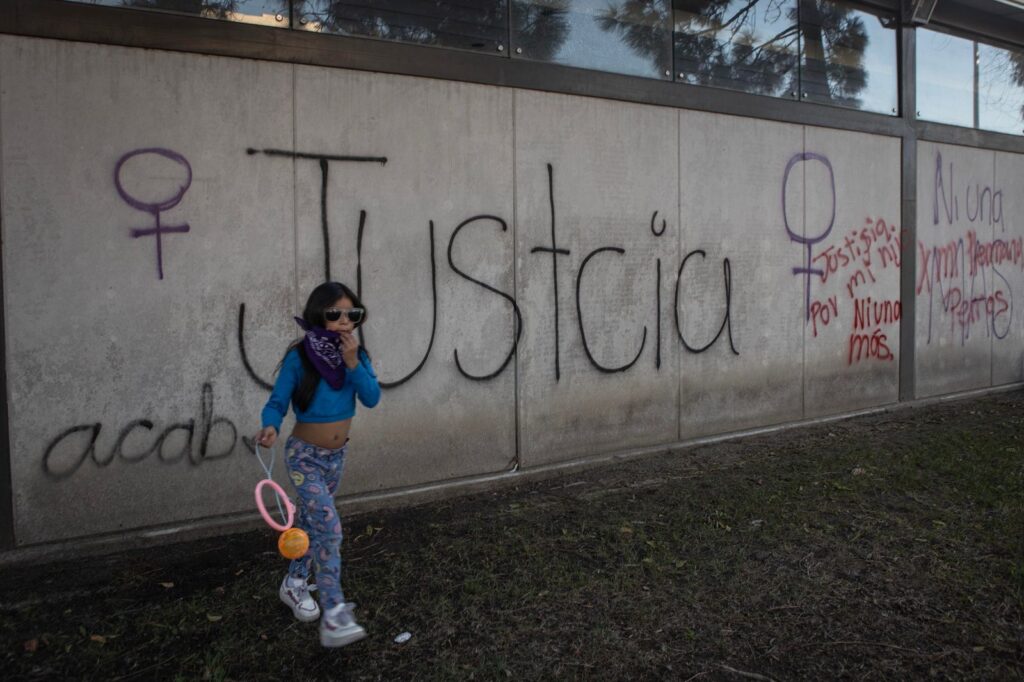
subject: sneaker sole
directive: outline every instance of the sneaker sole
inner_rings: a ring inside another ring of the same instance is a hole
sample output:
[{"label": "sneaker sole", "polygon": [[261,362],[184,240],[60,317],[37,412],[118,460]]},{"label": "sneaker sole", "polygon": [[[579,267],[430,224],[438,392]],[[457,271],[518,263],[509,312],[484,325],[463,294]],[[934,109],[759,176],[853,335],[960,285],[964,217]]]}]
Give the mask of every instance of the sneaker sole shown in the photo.
[{"label": "sneaker sole", "polygon": [[335,648],[345,646],[361,640],[366,637],[366,631],[360,626],[351,631],[341,635],[335,636],[325,636],[325,632],[321,631],[320,636],[320,642],[323,647],[330,648]]},{"label": "sneaker sole", "polygon": [[297,604],[293,604],[292,600],[284,590],[279,590],[279,597],[282,602],[283,603],[290,608],[295,618],[301,622],[314,622],[320,618],[320,614],[319,610],[308,614],[300,610]]}]

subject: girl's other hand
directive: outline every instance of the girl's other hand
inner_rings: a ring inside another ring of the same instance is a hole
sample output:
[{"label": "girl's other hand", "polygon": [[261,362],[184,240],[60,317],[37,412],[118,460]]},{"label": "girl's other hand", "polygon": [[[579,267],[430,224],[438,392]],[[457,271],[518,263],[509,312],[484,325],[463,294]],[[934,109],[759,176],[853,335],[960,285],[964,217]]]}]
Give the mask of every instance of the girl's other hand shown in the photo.
[{"label": "girl's other hand", "polygon": [[278,435],[276,429],[272,426],[267,426],[256,433],[255,440],[257,444],[263,447],[272,447],[276,441]]},{"label": "girl's other hand", "polygon": [[352,332],[341,332],[341,347],[343,359],[348,369],[354,369],[359,365],[358,351],[359,345],[357,340]]}]

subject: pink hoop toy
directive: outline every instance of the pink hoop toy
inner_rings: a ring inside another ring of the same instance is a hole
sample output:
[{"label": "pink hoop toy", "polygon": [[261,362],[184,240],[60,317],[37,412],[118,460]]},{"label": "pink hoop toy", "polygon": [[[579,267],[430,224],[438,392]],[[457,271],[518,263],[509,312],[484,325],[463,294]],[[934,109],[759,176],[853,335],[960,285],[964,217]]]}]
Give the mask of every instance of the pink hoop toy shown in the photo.
[{"label": "pink hoop toy", "polygon": [[[271,479],[263,479],[256,485],[255,492],[255,499],[258,510],[266,523],[275,530],[283,532],[292,527],[294,519],[295,506],[287,496],[282,488],[276,482]],[[262,497],[262,488],[269,485],[273,489],[275,493],[279,498],[283,498],[287,513],[285,525],[275,522],[266,509]]]},{"label": "pink hoop toy", "polygon": [[[284,491],[272,478],[272,473],[275,457],[275,451],[271,447],[270,467],[266,465],[259,453],[259,445],[256,444],[254,452],[266,475],[266,479],[260,481],[255,488],[254,495],[257,508],[265,522],[273,529],[281,532],[277,542],[280,553],[286,558],[294,560],[298,559],[306,554],[309,548],[309,541],[308,534],[300,528],[293,527],[295,512],[296,508]],[[266,509],[262,497],[262,488],[269,485],[274,492],[279,513],[285,520],[285,525],[278,524]],[[287,515],[282,507],[282,499],[287,510]]]},{"label": "pink hoop toy", "polygon": [[[275,452],[272,446],[270,450],[270,466],[266,464],[261,457],[259,444],[256,442],[254,453],[267,477],[257,483],[254,493],[257,508],[265,522],[272,528],[282,533],[292,527],[294,521],[295,507],[283,489],[272,478],[272,472],[275,460]],[[267,511],[262,498],[262,488],[269,485],[275,494],[278,510],[282,517],[286,519],[284,526],[274,520]],[[282,499],[284,503],[284,509],[281,503]],[[287,509],[287,515],[284,510]]]}]

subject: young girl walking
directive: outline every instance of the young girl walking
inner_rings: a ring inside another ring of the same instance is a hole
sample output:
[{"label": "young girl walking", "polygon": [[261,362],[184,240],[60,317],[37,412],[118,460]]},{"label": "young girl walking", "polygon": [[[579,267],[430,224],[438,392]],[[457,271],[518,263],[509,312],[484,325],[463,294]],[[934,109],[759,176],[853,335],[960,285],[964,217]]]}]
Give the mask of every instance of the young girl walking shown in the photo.
[{"label": "young girl walking", "polygon": [[328,282],[317,286],[309,295],[302,318],[295,318],[305,335],[289,347],[278,369],[279,375],[269,399],[262,412],[262,427],[255,438],[262,447],[272,447],[279,435],[281,424],[291,402],[297,422],[285,445],[286,466],[299,498],[296,526],[306,531],[311,543],[305,556],[292,561],[279,589],[279,596],[300,621],[311,622],[321,616],[321,610],[310,594],[309,580],[312,568],[323,612],[318,633],[323,647],[339,647],[360,640],[367,634],[352,616],[352,604],[345,602],[340,582],[340,548],[343,529],[333,500],[342,474],[349,432],[356,407],[355,399],[372,409],[380,399],[380,388],[368,355],[355,338],[355,328],[366,321],[366,311],[357,296],[342,283]]}]

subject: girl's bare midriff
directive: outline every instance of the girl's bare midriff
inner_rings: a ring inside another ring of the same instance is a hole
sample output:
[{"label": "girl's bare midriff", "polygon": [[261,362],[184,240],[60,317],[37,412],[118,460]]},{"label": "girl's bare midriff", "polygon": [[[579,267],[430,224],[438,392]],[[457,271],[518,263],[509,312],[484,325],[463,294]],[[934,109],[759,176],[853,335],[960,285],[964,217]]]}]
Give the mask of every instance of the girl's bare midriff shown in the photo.
[{"label": "girl's bare midriff", "polygon": [[319,447],[334,449],[342,447],[347,440],[352,420],[351,418],[343,421],[324,423],[312,423],[300,422],[295,424],[292,435],[301,440]]}]

